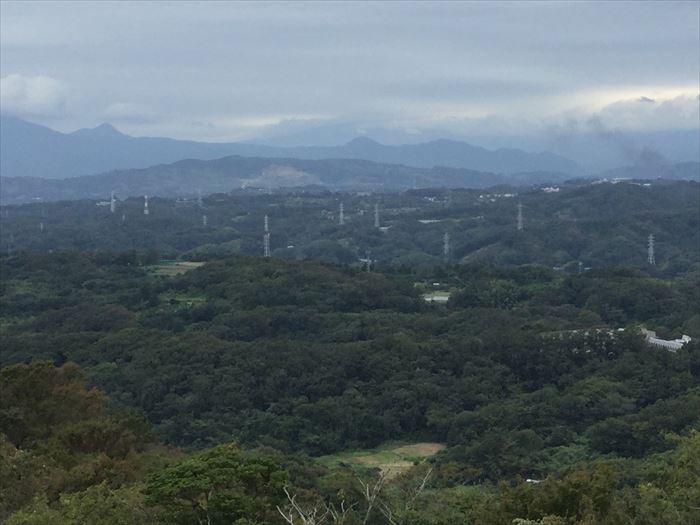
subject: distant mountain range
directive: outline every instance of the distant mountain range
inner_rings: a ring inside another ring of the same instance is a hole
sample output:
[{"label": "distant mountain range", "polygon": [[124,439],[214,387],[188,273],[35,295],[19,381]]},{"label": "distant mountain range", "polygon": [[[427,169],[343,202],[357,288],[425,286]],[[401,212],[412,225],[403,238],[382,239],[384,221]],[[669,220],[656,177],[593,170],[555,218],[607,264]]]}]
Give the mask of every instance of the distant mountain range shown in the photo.
[{"label": "distant mountain range", "polygon": [[[186,160],[139,169],[117,170],[101,174],[59,179],[47,179],[32,177],[1,177],[0,182],[0,201],[4,204],[19,204],[28,202],[85,199],[107,199],[113,190],[119,198],[144,195],[167,197],[192,196],[201,190],[204,194],[250,189],[264,190],[282,188],[366,191],[403,190],[415,187],[434,187],[486,188],[499,185],[526,186],[538,184],[560,184],[572,178],[569,174],[558,172],[534,171],[511,174],[501,174],[449,167],[418,168],[396,164],[387,164],[355,159],[328,159],[316,160],[229,156],[213,160]],[[658,178],[700,180],[700,163],[685,163],[665,167],[663,171],[648,172],[631,167],[600,174],[600,178]]]},{"label": "distant mountain range", "polygon": [[320,160],[267,158],[232,156],[214,160],[187,160],[140,169],[121,170],[95,175],[58,179],[46,179],[31,177],[1,177],[0,198],[4,204],[15,204],[27,202],[89,198],[106,199],[113,190],[121,198],[146,194],[167,197],[194,195],[199,191],[205,193],[228,192],[241,189],[305,188],[366,191],[399,190],[415,187],[454,187],[483,188],[501,184],[521,185],[556,182],[571,178],[568,174],[553,172],[526,172],[508,175],[445,167],[420,168],[353,159],[328,159]]},{"label": "distant mountain range", "polygon": [[504,149],[490,150],[453,140],[438,140],[419,144],[392,146],[383,145],[368,138],[357,138],[341,146],[329,147],[280,147],[240,143],[206,143],[160,138],[127,136],[108,124],[67,134],[13,117],[3,116],[0,120],[0,174],[4,177],[36,177],[50,179],[58,179],[130,168],[141,168],[188,159],[209,160],[233,155],[251,157],[311,159],[355,159],[423,168],[443,167],[468,169],[503,174],[540,171],[579,175],[583,170],[577,163],[549,152],[531,153],[516,149]]}]

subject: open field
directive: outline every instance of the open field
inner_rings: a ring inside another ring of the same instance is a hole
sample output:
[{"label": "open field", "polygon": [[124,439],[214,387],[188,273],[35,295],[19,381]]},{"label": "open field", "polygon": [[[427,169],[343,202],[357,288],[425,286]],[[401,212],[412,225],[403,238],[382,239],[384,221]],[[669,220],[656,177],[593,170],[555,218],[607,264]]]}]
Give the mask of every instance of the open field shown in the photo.
[{"label": "open field", "polygon": [[319,458],[320,462],[329,467],[334,467],[346,465],[358,470],[378,469],[387,474],[388,478],[393,478],[444,449],[445,445],[441,443],[422,442],[409,444],[391,444],[373,449],[365,450],[347,451]]},{"label": "open field", "polygon": [[203,262],[181,261],[164,261],[159,264],[151,266],[148,269],[156,275],[160,275],[170,277],[181,274],[201,266],[205,263]]},{"label": "open field", "polygon": [[423,299],[427,302],[432,303],[447,303],[452,292],[444,291],[437,291],[429,293],[423,295]]}]

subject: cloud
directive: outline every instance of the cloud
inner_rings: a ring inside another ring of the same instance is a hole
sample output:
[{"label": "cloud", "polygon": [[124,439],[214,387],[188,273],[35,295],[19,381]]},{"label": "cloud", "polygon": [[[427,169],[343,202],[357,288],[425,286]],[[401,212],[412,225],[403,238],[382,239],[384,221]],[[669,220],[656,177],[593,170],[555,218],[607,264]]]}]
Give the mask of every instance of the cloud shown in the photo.
[{"label": "cloud", "polygon": [[47,76],[26,76],[18,74],[10,74],[0,79],[0,108],[2,112],[24,116],[39,116],[52,117],[59,116],[64,113],[67,99],[67,89],[61,81]]},{"label": "cloud", "polygon": [[134,124],[146,124],[155,121],[155,113],[150,106],[142,104],[127,102],[116,102],[107,107],[103,113],[102,117],[111,122],[118,122]]},{"label": "cloud", "polygon": [[652,99],[645,97],[638,99],[617,101],[602,108],[595,116],[601,120],[622,129],[692,129],[697,128],[700,121],[700,102],[697,95],[688,93],[669,98],[658,98]]},{"label": "cloud", "polygon": [[[658,128],[650,113],[670,114],[662,102],[682,92],[697,93],[700,60],[698,2],[607,2],[600,5],[582,2],[384,2],[277,3],[209,2],[0,2],[0,74],[38,72],[57,75],[70,86],[69,106],[60,123],[64,130],[92,126],[109,119],[137,134],[162,134],[204,140],[225,140],[269,135],[281,121],[313,115],[366,128],[416,129],[425,134],[437,127],[468,133],[529,133],[528,128],[572,114],[581,121],[600,111],[608,127],[631,127],[608,119],[616,111],[637,127]],[[602,108],[618,100],[628,100],[631,108]],[[663,130],[672,127],[669,119],[660,122]],[[682,126],[692,118],[681,111]],[[188,122],[205,122],[203,126],[190,126]]]}]

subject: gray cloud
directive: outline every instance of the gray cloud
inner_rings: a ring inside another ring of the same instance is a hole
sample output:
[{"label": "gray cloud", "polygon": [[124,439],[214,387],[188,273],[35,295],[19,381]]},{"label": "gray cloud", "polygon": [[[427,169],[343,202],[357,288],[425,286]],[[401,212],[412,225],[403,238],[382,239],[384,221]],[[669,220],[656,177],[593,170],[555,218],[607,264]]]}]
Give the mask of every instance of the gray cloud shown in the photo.
[{"label": "gray cloud", "polygon": [[102,117],[109,122],[121,123],[142,124],[151,123],[156,121],[156,116],[153,110],[150,106],[136,103],[124,102],[116,102],[108,106],[102,114]]},{"label": "gray cloud", "polygon": [[[65,130],[113,118],[128,132],[216,140],[231,140],[273,134],[276,126],[284,122],[350,122],[370,128],[386,126],[415,131],[442,128],[464,133],[479,123],[500,131],[547,125],[571,113],[583,120],[620,100],[653,99],[657,102],[605,111],[604,120],[619,118],[622,125],[646,128],[686,126],[689,117],[675,106],[658,109],[684,92],[697,97],[700,72],[699,11],[698,2],[462,2],[330,2],[326,3],[130,2],[19,2],[4,0],[0,5],[0,70],[3,76],[50,77],[66,85],[63,118],[51,121]],[[24,111],[16,99],[11,105]],[[650,109],[658,110],[656,121]]]}]

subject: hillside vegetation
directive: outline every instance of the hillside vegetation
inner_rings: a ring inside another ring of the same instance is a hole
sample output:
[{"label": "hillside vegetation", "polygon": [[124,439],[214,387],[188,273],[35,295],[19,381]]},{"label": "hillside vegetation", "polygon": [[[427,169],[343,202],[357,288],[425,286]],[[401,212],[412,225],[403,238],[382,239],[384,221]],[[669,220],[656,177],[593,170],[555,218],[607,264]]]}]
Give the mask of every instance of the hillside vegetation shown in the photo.
[{"label": "hillside vegetation", "polygon": [[[638,184],[630,183],[561,186],[557,192],[546,192],[538,188],[519,192],[511,188],[493,188],[489,190],[424,190],[370,195],[321,192],[262,195],[256,192],[232,195],[219,194],[205,197],[199,207],[196,196],[186,200],[150,199],[150,216],[143,215],[143,198],[117,202],[116,213],[110,213],[108,201],[97,207],[95,201],[72,201],[3,207],[0,245],[4,251],[110,250],[151,252],[150,260],[181,258],[195,260],[239,254],[262,255],[263,217],[269,215],[273,256],[286,259],[314,258],[337,264],[357,264],[369,251],[377,269],[402,268],[431,275],[436,267],[444,265],[443,233],[450,234],[449,263],[473,263],[488,262],[504,265],[539,264],[578,273],[579,269],[625,265],[668,276],[684,272],[696,264],[700,256],[700,184],[688,182]],[[656,268],[650,269],[647,263],[647,237],[653,233],[656,243]],[[522,203],[524,231],[516,231],[517,203]],[[374,205],[379,209],[381,230],[374,227]],[[339,203],[344,203],[345,225],[339,225]]]},{"label": "hillside vegetation", "polygon": [[[697,184],[676,183],[648,187],[629,184],[583,186],[507,197],[504,190],[484,192],[427,190],[381,196],[383,230],[372,227],[373,196],[322,194],[205,197],[204,202],[154,200],[149,216],[135,214],[142,203],[127,201],[115,212],[87,201],[3,208],[3,242],[14,241],[11,251],[0,256],[0,479],[0,521],[9,525],[256,524],[486,525],[685,524],[698,522],[700,434],[700,273],[697,250]],[[688,334],[693,340],[674,353],[646,343],[641,326],[669,340]],[[273,258],[257,257],[263,215],[272,215]],[[650,230],[658,237],[657,265],[646,264],[645,240]],[[514,230],[516,197],[526,213],[525,230]],[[449,224],[453,253],[441,258],[442,234]],[[332,214],[341,197],[349,213],[342,227]],[[369,273],[359,259],[368,245],[376,256]],[[211,224],[192,225],[205,209]],[[450,299],[437,305],[424,299],[436,294]],[[120,210],[130,214],[121,225]]]}]

